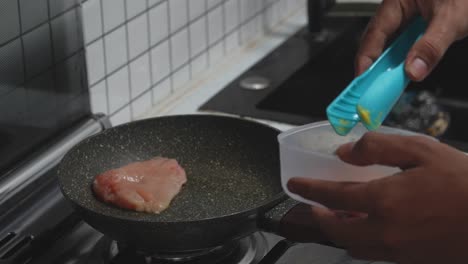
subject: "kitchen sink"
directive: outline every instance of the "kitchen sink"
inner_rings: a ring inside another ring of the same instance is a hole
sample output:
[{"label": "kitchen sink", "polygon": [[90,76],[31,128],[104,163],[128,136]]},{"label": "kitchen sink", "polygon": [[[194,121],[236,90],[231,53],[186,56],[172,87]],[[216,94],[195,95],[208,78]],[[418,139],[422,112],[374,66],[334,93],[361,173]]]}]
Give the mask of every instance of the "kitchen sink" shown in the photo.
[{"label": "kitchen sink", "polygon": [[[325,109],[328,105],[354,78],[354,59],[358,46],[360,37],[369,20],[369,16],[328,16],[323,19],[323,29],[317,33],[310,33],[307,28],[302,29],[261,61],[245,72],[202,106],[200,110],[217,111],[299,125],[326,119]],[[464,72],[468,67],[468,39],[456,43],[450,48],[442,62],[425,81],[408,85],[407,91],[428,91],[437,98],[437,103],[445,110],[450,113],[450,125],[441,140],[456,144],[461,148],[468,150],[468,128],[466,123],[468,117],[468,75]]]}]

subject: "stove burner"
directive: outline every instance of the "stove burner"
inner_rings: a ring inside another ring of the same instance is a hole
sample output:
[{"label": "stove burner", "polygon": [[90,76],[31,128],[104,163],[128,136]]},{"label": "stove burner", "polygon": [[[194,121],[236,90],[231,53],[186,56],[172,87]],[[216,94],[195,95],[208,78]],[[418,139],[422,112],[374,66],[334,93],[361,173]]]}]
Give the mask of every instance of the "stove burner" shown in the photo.
[{"label": "stove burner", "polygon": [[237,241],[233,241],[222,246],[206,250],[190,252],[174,253],[167,254],[153,253],[149,254],[135,249],[130,246],[122,244],[104,237],[95,245],[93,256],[93,263],[102,263],[121,264],[125,263],[144,264],[236,264],[256,264],[266,254],[267,244],[265,236],[259,232],[250,236]]}]

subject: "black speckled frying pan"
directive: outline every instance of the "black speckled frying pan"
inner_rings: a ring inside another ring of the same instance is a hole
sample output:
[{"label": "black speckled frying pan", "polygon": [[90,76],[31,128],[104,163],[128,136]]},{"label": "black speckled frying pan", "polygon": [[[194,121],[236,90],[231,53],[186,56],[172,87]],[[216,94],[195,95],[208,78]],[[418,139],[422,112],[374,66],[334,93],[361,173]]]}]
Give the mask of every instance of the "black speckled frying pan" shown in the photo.
[{"label": "black speckled frying pan", "polygon": [[[120,242],[135,246],[139,249],[156,252],[177,252],[207,249],[250,234],[261,228],[277,228],[277,222],[294,203],[290,201],[284,202],[286,198],[281,188],[277,137],[278,133],[276,129],[257,123],[236,118],[206,115],[186,115],[161,117],[134,122],[112,128],[85,140],[72,149],[64,158],[59,166],[59,182],[63,193],[72,203],[85,221],[101,232]],[[159,156],[177,159],[186,172],[188,181],[168,209],[159,214],[142,213],[121,209],[97,200],[93,193],[91,186],[95,176],[107,170],[119,167],[131,162],[148,159]]]}]

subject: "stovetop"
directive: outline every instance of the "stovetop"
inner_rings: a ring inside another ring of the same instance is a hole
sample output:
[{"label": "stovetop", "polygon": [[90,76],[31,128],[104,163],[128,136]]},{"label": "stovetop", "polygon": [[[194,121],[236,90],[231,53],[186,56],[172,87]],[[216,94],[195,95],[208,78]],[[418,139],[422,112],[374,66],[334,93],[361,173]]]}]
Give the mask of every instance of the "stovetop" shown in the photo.
[{"label": "stovetop", "polygon": [[143,264],[191,264],[284,264],[289,263],[306,264],[317,264],[334,263],[338,264],[355,263],[343,250],[314,244],[295,244],[273,234],[259,231],[237,241],[227,241],[224,245],[208,250],[187,253],[171,254],[146,253],[132,247],[112,240],[82,221],[80,217],[62,195],[57,182],[56,166],[65,152],[84,138],[100,131],[110,124],[103,125],[101,120],[92,119],[84,123],[53,145],[44,153],[26,164],[22,170],[12,173],[13,177],[5,177],[10,180],[0,181],[0,264],[14,263],[24,264],[28,263],[69,264],[99,264],[103,263],[116,264],[126,263]]}]

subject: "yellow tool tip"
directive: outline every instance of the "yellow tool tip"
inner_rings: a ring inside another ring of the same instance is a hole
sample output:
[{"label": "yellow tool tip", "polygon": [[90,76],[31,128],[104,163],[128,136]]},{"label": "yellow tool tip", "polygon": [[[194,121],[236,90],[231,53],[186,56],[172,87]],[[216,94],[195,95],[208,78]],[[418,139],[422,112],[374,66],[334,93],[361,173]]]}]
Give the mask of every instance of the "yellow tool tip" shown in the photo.
[{"label": "yellow tool tip", "polygon": [[357,110],[362,122],[363,122],[367,125],[371,125],[372,121],[371,120],[371,116],[369,110],[366,109],[359,105],[357,106]]}]

